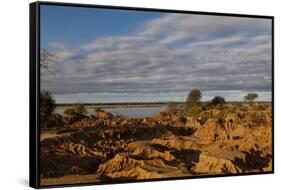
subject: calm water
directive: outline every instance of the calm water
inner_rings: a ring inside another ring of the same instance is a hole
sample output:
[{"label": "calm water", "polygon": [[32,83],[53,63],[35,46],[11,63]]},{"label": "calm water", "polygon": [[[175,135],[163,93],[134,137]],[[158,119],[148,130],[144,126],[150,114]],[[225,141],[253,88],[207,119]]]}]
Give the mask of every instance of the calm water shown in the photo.
[{"label": "calm water", "polygon": [[[156,115],[158,113],[165,110],[165,106],[160,106],[162,107],[136,107],[130,108],[132,107],[126,108],[128,107],[112,108],[106,108],[102,109],[113,114],[114,115],[122,115],[128,117],[135,118],[148,117],[152,117]],[[54,112],[54,113],[63,115],[63,113],[65,109],[65,107],[57,107]],[[91,114],[94,115],[95,113],[95,112],[94,108],[86,108],[89,115]]]}]

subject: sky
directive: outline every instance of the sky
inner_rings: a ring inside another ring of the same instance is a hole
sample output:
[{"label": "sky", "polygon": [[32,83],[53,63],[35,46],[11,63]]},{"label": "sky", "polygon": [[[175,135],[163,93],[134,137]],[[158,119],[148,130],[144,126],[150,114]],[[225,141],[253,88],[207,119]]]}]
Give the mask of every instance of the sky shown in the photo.
[{"label": "sky", "polygon": [[216,95],[224,96],[227,101],[240,101],[247,92],[258,92],[260,101],[271,100],[271,60],[271,19],[233,17],[189,14],[119,10],[41,5],[41,48],[46,49],[55,55],[50,62],[48,70],[41,69],[41,90],[47,90],[51,92],[58,103],[85,102],[89,103],[110,102],[144,102],[167,101],[183,101],[190,90],[197,88],[203,92],[203,101],[208,101]]}]

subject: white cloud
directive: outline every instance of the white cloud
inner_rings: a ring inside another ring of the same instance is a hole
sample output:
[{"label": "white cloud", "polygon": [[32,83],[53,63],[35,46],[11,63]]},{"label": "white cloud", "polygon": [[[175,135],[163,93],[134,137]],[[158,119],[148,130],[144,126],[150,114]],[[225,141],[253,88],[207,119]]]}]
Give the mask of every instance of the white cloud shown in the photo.
[{"label": "white cloud", "polygon": [[52,43],[48,46],[57,54],[57,64],[52,66],[51,70],[57,74],[54,78],[43,71],[42,80],[42,88],[47,89],[55,93],[92,93],[128,91],[132,92],[159,91],[185,91],[195,87],[204,90],[250,90],[271,89],[271,43],[271,21],[264,19],[229,17],[222,17],[201,15],[168,14],[157,19],[147,22],[136,31],[127,35],[102,37],[87,43],[75,46],[59,43]]}]

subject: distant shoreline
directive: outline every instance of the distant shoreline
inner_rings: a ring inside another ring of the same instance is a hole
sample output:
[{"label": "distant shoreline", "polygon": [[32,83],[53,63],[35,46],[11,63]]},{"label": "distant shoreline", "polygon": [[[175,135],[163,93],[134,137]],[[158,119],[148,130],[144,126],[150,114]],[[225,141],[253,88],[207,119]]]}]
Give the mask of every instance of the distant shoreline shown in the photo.
[{"label": "distant shoreline", "polygon": [[[185,105],[185,102],[121,102],[119,103],[64,103],[56,104],[56,107],[69,107],[74,106],[78,104],[81,105],[81,104],[87,107],[95,108],[99,107],[106,108],[113,108],[122,107],[122,108],[126,107],[130,108],[131,107],[158,107],[165,106],[169,104],[184,105]],[[236,103],[241,103],[243,104],[248,102],[240,101],[230,101],[232,102],[227,102],[227,104]],[[271,103],[271,101],[257,101],[253,103]],[[201,102],[204,104],[210,102]]]},{"label": "distant shoreline", "polygon": [[[167,103],[165,103],[159,104],[161,103],[153,104],[118,104],[112,103],[114,104],[81,104],[88,108],[96,108],[100,107],[101,108],[129,108],[146,107],[159,107],[167,105]],[[57,104],[56,106],[57,108],[62,107],[71,107],[77,104]]]}]

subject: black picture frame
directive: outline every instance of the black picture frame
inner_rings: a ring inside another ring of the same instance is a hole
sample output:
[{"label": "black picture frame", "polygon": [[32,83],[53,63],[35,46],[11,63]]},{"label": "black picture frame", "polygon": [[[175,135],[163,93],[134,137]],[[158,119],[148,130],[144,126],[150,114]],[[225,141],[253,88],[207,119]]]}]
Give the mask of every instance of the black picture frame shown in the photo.
[{"label": "black picture frame", "polygon": [[[200,178],[227,177],[228,176],[241,176],[263,174],[274,174],[274,161],[275,163],[274,154],[274,16],[240,14],[196,11],[178,10],[162,9],[150,8],[132,7],[118,6],[100,5],[54,2],[39,2],[29,3],[29,32],[30,56],[29,54],[30,63],[29,98],[29,121],[30,125],[29,132],[29,185],[34,188],[66,187],[71,186],[97,185],[104,184],[116,184],[138,182],[167,181],[165,180],[178,180]],[[90,8],[113,9],[123,10],[146,11],[157,12],[190,14],[209,15],[238,17],[253,18],[262,18],[271,20],[272,26],[272,39],[271,37],[272,50],[271,54],[272,58],[272,127],[272,171],[268,172],[257,172],[233,174],[205,175],[199,176],[177,177],[158,179],[130,180],[99,182],[93,183],[68,184],[41,186],[40,183],[40,115],[39,111],[40,99],[39,95],[40,93],[40,5],[51,5],[69,7],[83,7]]]}]

